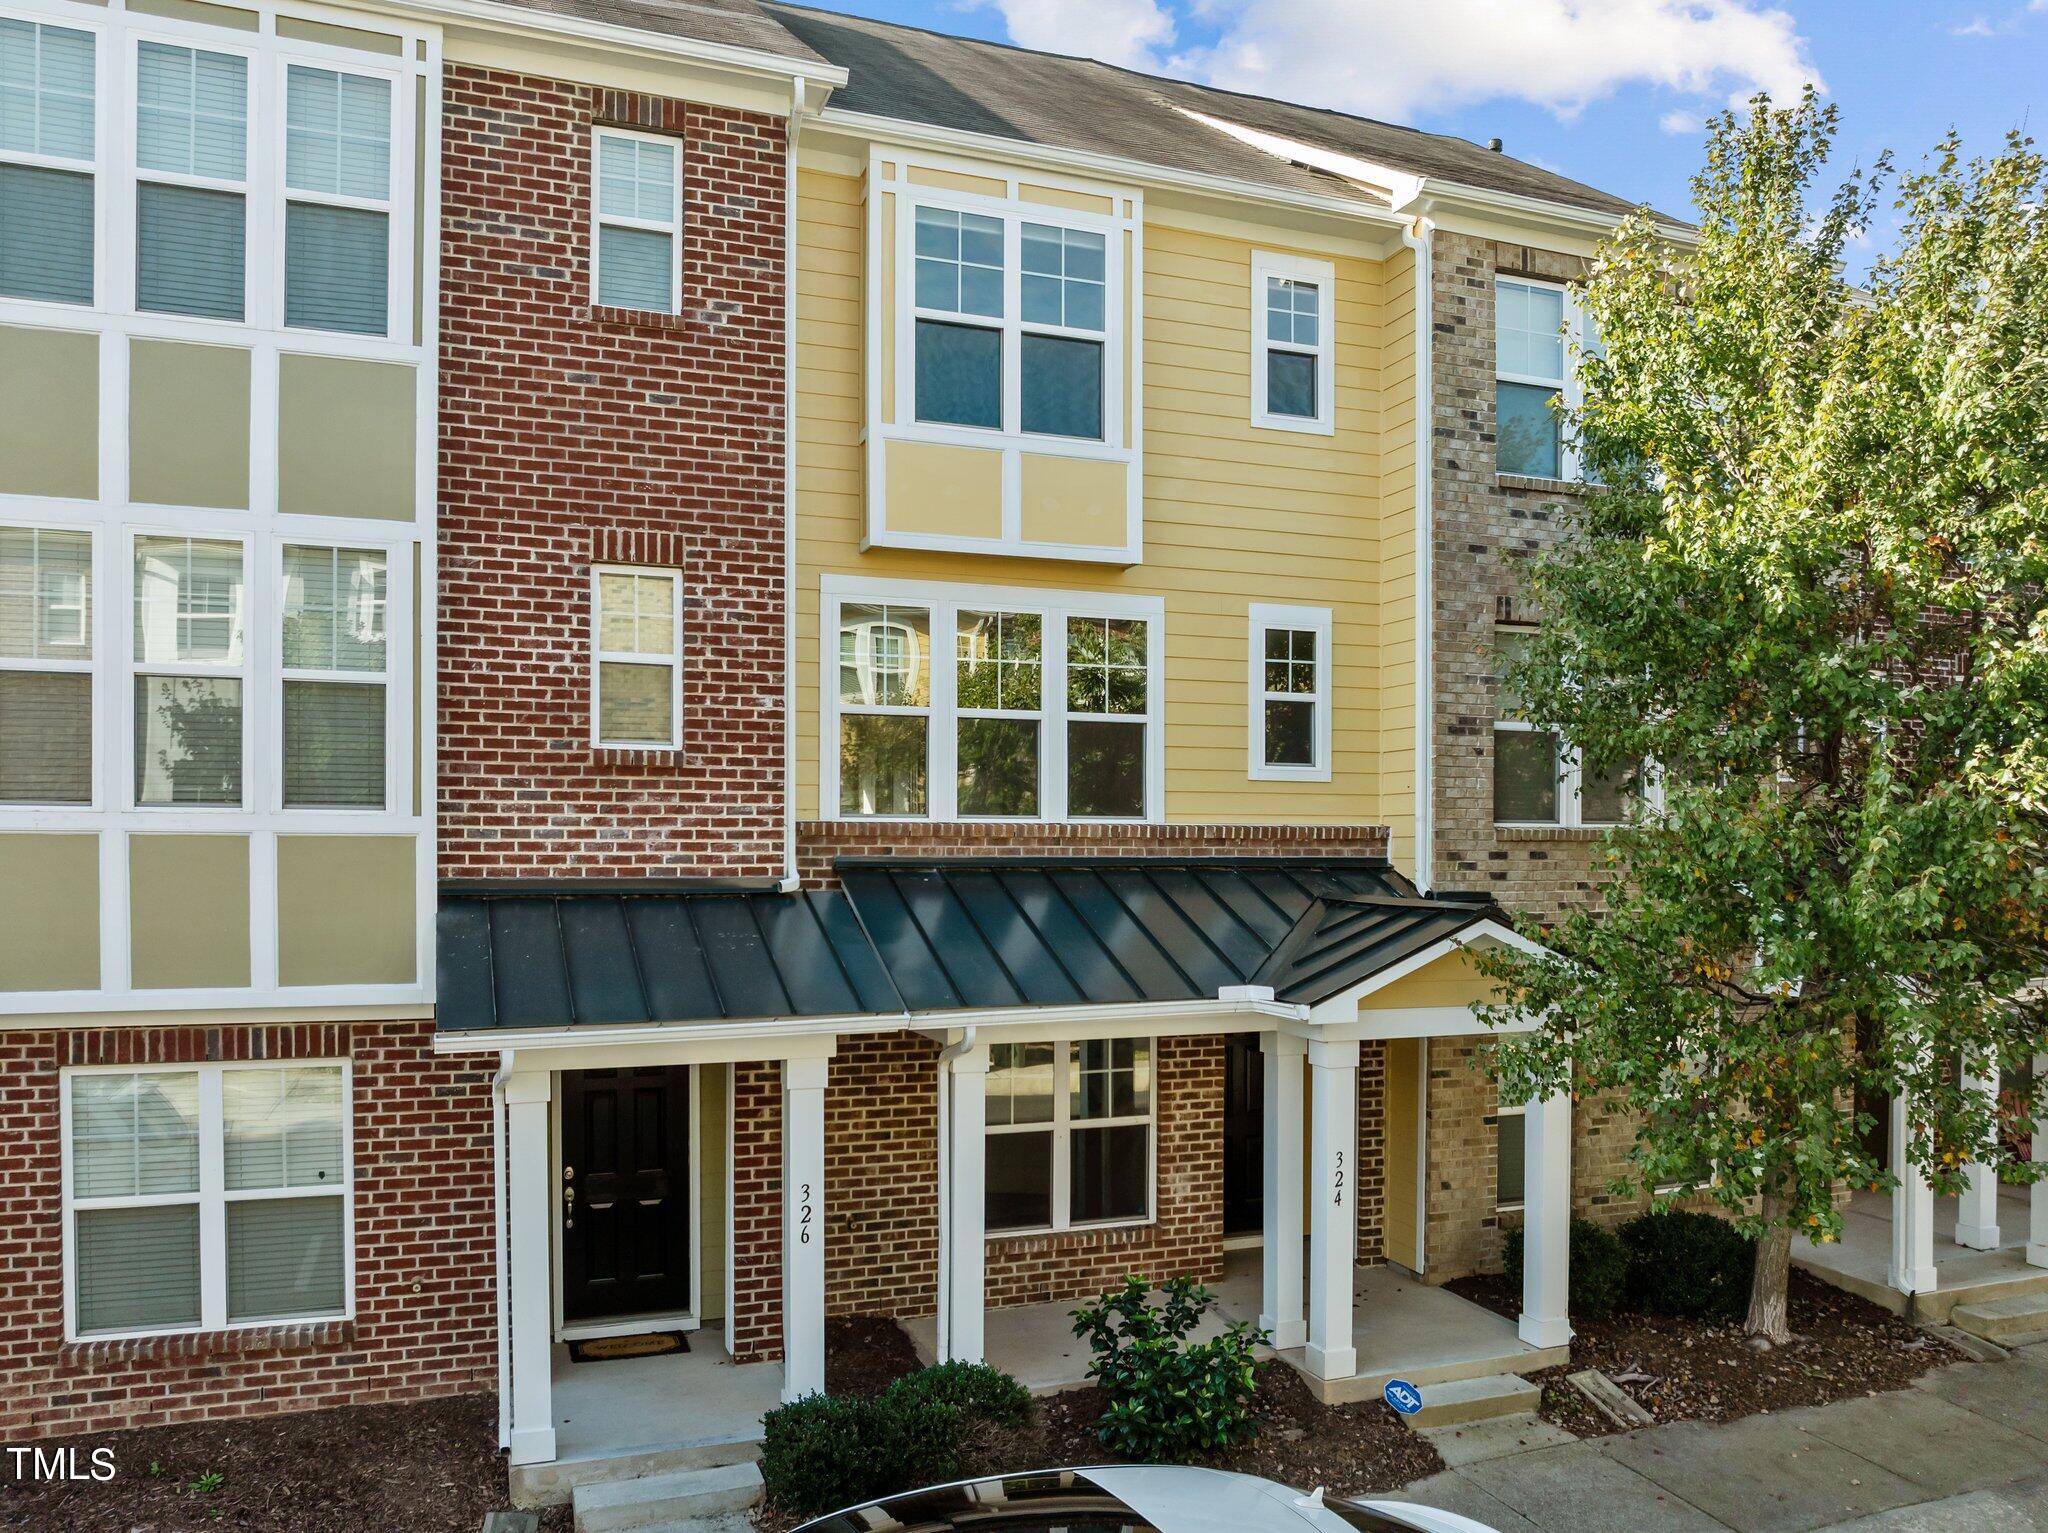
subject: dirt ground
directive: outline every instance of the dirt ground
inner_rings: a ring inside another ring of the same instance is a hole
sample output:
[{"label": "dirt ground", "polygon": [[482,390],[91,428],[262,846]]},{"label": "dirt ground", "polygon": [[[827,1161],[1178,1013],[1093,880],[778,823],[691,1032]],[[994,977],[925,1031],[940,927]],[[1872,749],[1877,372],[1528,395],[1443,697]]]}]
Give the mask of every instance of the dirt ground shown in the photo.
[{"label": "dirt ground", "polygon": [[[1939,1339],[1866,1301],[1828,1286],[1795,1268],[1790,1279],[1789,1310],[1795,1341],[1788,1347],[1761,1353],[1745,1344],[1740,1322],[1719,1323],[1629,1313],[1594,1322],[1575,1316],[1570,1365],[1526,1376],[1543,1387],[1542,1416],[1581,1436],[1596,1436],[1620,1430],[1565,1382],[1566,1373],[1594,1367],[1604,1372],[1662,1422],[1683,1419],[1724,1422],[1765,1411],[1777,1411],[1905,1387],[1928,1370],[1956,1360],[1959,1355]],[[1454,1279],[1447,1288],[1511,1318],[1519,1311],[1518,1297],[1501,1276]]]}]

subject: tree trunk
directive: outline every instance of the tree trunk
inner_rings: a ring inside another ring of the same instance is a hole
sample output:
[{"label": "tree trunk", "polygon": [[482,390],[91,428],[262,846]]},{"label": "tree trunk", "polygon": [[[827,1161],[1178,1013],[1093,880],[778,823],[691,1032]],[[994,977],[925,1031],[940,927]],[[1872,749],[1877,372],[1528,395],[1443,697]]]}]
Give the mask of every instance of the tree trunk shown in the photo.
[{"label": "tree trunk", "polygon": [[1751,1298],[1744,1331],[1756,1346],[1777,1346],[1789,1343],[1788,1290],[1792,1230],[1785,1221],[1787,1212],[1784,1200],[1775,1193],[1766,1193],[1762,1201],[1762,1213],[1768,1224],[1757,1246],[1754,1262]]}]

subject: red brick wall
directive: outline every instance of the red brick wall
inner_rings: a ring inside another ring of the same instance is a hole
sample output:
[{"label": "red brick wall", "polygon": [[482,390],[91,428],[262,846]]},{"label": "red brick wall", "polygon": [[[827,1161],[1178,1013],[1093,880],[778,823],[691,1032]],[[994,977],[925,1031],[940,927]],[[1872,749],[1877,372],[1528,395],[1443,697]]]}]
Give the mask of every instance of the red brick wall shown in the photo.
[{"label": "red brick wall", "polygon": [[[782,1274],[781,1270],[783,1063],[773,1060],[733,1065],[732,1140],[732,1351],[737,1361],[776,1360],[781,1357]],[[828,1180],[825,1199],[830,1220],[831,1188]],[[827,1261],[832,1256],[828,1225]]]},{"label": "red brick wall", "polygon": [[1385,857],[1388,843],[1387,827],[1366,825],[1062,824],[891,822],[838,820],[798,822],[798,871],[807,887],[837,887],[836,857],[1021,857],[1126,855],[1237,857],[1280,856]]},{"label": "red brick wall", "polygon": [[[479,1392],[495,1388],[490,1069],[430,1053],[431,1022],[412,1021],[254,1028],[145,1028],[11,1033],[0,1038],[0,1246],[0,1439],[17,1440],[179,1421]],[[354,1102],[355,1319],[349,1322],[118,1342],[64,1342],[59,1069],[61,1065],[291,1058],[351,1058]]]},{"label": "red brick wall", "polygon": [[841,1040],[830,1070],[826,1103],[827,1212],[827,1314],[919,1315],[935,1310],[938,1251],[937,1204],[937,1042],[918,1035],[897,1033]]},{"label": "red brick wall", "polygon": [[1386,1043],[1377,1040],[1361,1043],[1357,1111],[1358,1140],[1354,1157],[1356,1169],[1357,1261],[1360,1266],[1376,1266],[1385,1262],[1386,1176]]},{"label": "red brick wall", "polygon": [[[782,870],[784,126],[779,119],[462,66],[447,69],[444,102],[440,516],[440,871],[453,877],[692,873],[761,876]],[[589,742],[589,564],[598,559],[680,567],[685,587],[682,749],[677,752],[594,752]],[[683,313],[660,318],[592,307],[590,297],[591,128],[601,119],[673,134],[683,147]]]}]

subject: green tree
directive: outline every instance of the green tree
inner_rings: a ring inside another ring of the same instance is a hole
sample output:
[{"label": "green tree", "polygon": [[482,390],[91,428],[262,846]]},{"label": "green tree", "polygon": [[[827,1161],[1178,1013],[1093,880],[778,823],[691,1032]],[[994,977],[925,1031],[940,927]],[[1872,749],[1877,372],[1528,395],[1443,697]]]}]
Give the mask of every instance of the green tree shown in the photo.
[{"label": "green tree", "polygon": [[[1888,166],[1848,178],[1812,212],[1837,121],[1810,93],[1799,105],[1722,116],[1694,188],[1700,216],[1696,246],[1676,252],[1645,216],[1629,218],[1600,252],[1582,294],[1605,346],[1582,357],[1587,403],[1568,424],[1607,489],[1587,496],[1560,546],[1531,569],[1543,625],[1508,677],[1530,717],[1582,748],[1588,773],[1649,761],[1650,800],[1609,839],[1600,913],[1575,912],[1546,934],[1552,960],[1500,955],[1487,965],[1540,1020],[1536,1032],[1502,1039],[1494,1065],[1506,1089],[1613,1094],[1639,1117],[1632,1178],[1647,1187],[1697,1181],[1759,1242],[1747,1327],[1760,1344],[1786,1341],[1790,1240],[1838,1236],[1835,1188],[1897,1185],[1868,1145],[1877,1100],[1909,1102],[1909,1160],[1946,1194],[1972,1159],[2028,1181],[1990,1102],[1959,1085],[1959,1062],[1996,1062],[2011,1081],[2048,1042],[2048,881],[2042,859],[2048,800],[2048,175],[2029,142],[2015,136],[1995,159],[1965,161],[1952,137],[1898,187],[1899,241],[1858,290],[1841,275],[1846,250],[1865,239]],[[2017,1111],[2038,1108],[2048,1084],[2034,1079]]]}]

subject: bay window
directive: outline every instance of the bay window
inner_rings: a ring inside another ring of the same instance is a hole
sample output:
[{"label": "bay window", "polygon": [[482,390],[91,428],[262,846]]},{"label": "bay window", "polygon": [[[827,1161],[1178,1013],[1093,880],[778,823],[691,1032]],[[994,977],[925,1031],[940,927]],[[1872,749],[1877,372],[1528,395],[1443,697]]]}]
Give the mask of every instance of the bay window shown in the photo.
[{"label": "bay window", "polygon": [[139,310],[238,321],[245,317],[245,291],[249,62],[246,56],[142,39],[136,46],[136,306]]},{"label": "bay window", "polygon": [[285,92],[284,322],[287,326],[382,336],[388,329],[393,89],[388,79],[293,63],[287,66]]},{"label": "bay window", "polygon": [[593,242],[593,300],[597,305],[664,313],[680,311],[681,154],[676,141],[600,128],[595,134],[595,222]]},{"label": "bay window", "polygon": [[0,296],[75,304],[92,304],[95,294],[96,121],[96,38],[90,31],[0,16]]},{"label": "bay window", "polygon": [[[883,590],[848,581],[843,591],[826,591],[827,646],[826,739],[837,743],[825,761],[825,813],[846,816],[1029,819],[1141,819],[1156,817],[1159,719],[1157,599],[1106,600],[908,584]],[[941,646],[950,633],[952,655],[948,664]]]},{"label": "bay window", "polygon": [[339,1062],[68,1070],[63,1077],[65,1233],[69,1250],[68,1335],[85,1338],[342,1317],[349,1311],[350,1172],[347,1067]]},{"label": "bay window", "polygon": [[284,807],[383,808],[386,797],[387,650],[388,568],[384,552],[288,544],[283,547],[282,616],[282,778]]},{"label": "bay window", "polygon": [[240,541],[140,534],[134,542],[134,795],[138,805],[237,806],[243,802],[243,725],[245,669],[245,549]]},{"label": "bay window", "polygon": [[1256,427],[1322,433],[1334,432],[1334,266],[1330,262],[1268,252],[1253,252],[1253,337],[1252,420]]},{"label": "bay window", "polygon": [[87,804],[93,799],[93,580],[91,534],[83,530],[0,526],[0,804]]},{"label": "bay window", "polygon": [[1145,1038],[991,1044],[986,1100],[985,1223],[990,1234],[1064,1229],[1144,1221],[1152,1215],[1154,1111],[1153,1043]]}]

